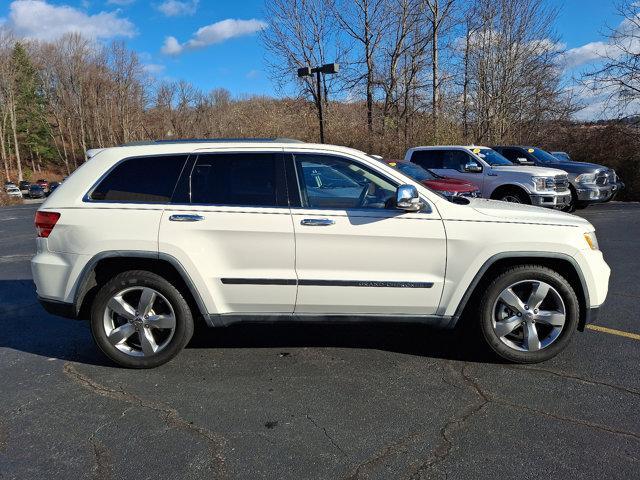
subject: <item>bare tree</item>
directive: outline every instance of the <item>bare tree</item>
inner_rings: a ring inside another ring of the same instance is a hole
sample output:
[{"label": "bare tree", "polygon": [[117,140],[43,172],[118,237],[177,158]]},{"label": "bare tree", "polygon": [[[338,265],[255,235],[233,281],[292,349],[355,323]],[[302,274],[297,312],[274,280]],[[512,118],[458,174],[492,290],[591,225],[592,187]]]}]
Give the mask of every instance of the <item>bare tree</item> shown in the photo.
[{"label": "bare tree", "polygon": [[440,93],[440,35],[445,23],[450,20],[455,0],[424,0],[428,10],[430,12],[429,23],[431,32],[432,58],[432,106],[433,132],[434,142],[438,142],[438,129]]},{"label": "bare tree", "polygon": [[640,96],[640,2],[633,0],[627,0],[616,7],[622,21],[618,27],[610,31],[608,38],[608,47],[602,56],[603,66],[585,74],[586,84],[597,92],[607,96],[610,104],[617,108],[620,115],[626,116],[640,112],[639,104]]},{"label": "bare tree", "polygon": [[467,50],[467,63],[468,113],[474,117],[475,128],[474,141],[495,142],[513,138],[524,127],[535,128],[560,110],[559,101],[562,97],[561,73],[557,67],[557,61],[561,51],[552,27],[557,13],[542,0],[478,0],[476,9],[478,24],[469,35]]},{"label": "bare tree", "polygon": [[392,17],[387,0],[333,0],[331,4],[333,13],[343,31],[349,36],[354,43],[354,47],[350,48],[351,56],[349,60],[350,74],[346,80],[347,88],[351,90],[360,88],[364,83],[364,94],[366,101],[367,130],[373,132],[373,116],[376,81],[376,65],[375,60],[382,41],[389,28]]},{"label": "bare tree", "polygon": [[[297,69],[306,66],[313,67],[327,63],[340,62],[342,58],[342,48],[338,40],[336,19],[327,5],[327,0],[273,0],[265,4],[265,10],[269,23],[269,28],[263,31],[262,36],[265,46],[272,56],[269,66],[272,77],[281,90],[291,84],[295,85],[300,95],[312,98],[319,117],[320,107],[313,75],[300,78],[296,76]],[[332,79],[327,80],[321,75],[325,103],[327,103],[332,89]]]}]

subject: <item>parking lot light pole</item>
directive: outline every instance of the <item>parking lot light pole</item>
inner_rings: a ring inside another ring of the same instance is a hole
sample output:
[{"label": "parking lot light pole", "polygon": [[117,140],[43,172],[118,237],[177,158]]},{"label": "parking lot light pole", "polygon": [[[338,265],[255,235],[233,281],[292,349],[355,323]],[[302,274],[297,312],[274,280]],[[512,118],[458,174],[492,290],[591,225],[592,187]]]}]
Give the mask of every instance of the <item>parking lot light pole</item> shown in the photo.
[{"label": "parking lot light pole", "polygon": [[321,78],[321,74],[334,74],[339,72],[339,64],[335,63],[331,63],[316,67],[311,68],[309,65],[298,69],[297,73],[299,78],[310,76],[316,74],[317,99],[318,113],[320,132],[320,143],[324,143],[324,125],[323,112],[322,97]]}]

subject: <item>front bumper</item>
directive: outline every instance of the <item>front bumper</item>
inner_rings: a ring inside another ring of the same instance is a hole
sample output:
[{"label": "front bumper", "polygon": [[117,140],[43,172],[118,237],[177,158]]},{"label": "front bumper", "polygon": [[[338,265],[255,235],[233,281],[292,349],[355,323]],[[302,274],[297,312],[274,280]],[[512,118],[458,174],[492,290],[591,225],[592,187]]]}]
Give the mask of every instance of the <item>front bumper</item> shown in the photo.
[{"label": "front bumper", "polygon": [[585,326],[589,324],[596,323],[598,319],[600,311],[600,307],[590,307],[592,308],[587,308],[584,314],[580,320],[578,326],[578,331],[584,331]]},{"label": "front bumper", "polygon": [[621,190],[625,187],[622,182],[617,182],[619,183],[604,186],[590,185],[576,185],[576,191],[579,202],[586,203],[601,203],[609,201]]},{"label": "front bumper", "polygon": [[538,193],[534,193],[530,194],[532,205],[552,208],[557,207],[561,207],[571,204],[571,192],[568,190],[560,192]]},{"label": "front bumper", "polygon": [[38,300],[45,310],[49,313],[53,315],[71,319],[76,319],[78,318],[76,309],[74,304],[70,303],[62,302],[50,299],[43,298],[38,295]]}]

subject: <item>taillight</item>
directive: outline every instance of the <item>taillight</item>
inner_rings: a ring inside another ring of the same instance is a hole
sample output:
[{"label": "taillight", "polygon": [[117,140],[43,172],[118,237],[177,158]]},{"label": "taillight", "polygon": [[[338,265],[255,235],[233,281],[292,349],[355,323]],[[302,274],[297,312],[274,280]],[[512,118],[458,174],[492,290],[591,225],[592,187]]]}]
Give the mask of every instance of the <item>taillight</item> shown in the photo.
[{"label": "taillight", "polygon": [[37,211],[35,217],[35,225],[38,236],[42,238],[47,238],[50,234],[54,227],[60,217],[60,213],[56,212],[41,211]]}]

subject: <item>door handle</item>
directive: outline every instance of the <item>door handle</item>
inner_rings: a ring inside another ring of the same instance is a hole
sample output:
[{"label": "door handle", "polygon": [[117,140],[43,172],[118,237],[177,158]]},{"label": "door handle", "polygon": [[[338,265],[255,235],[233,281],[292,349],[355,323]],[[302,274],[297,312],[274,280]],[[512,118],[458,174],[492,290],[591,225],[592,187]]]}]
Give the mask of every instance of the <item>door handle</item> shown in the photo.
[{"label": "door handle", "polygon": [[306,226],[329,226],[335,224],[335,221],[330,219],[324,218],[320,218],[322,219],[304,219],[300,221],[301,225]]},{"label": "door handle", "polygon": [[193,222],[200,221],[204,220],[204,217],[199,215],[189,214],[177,214],[175,215],[171,215],[169,218],[170,221],[183,222]]}]

